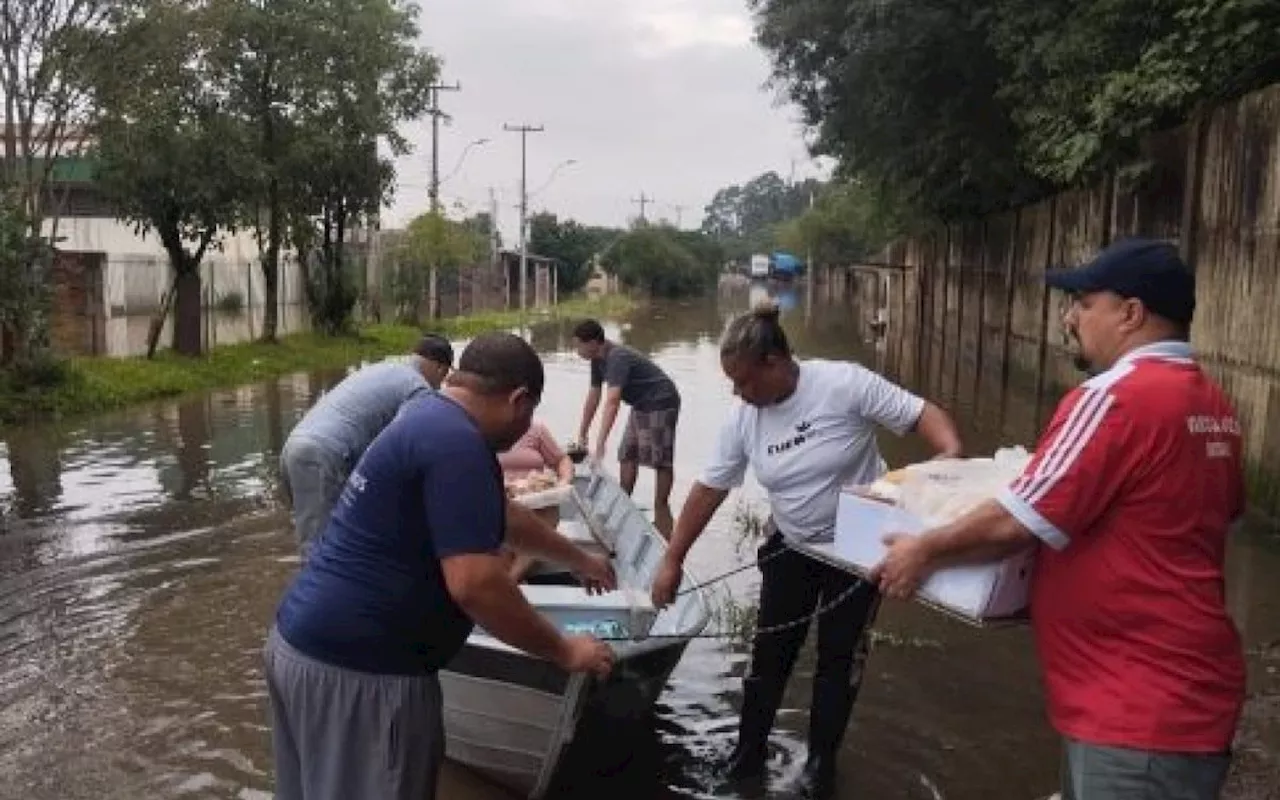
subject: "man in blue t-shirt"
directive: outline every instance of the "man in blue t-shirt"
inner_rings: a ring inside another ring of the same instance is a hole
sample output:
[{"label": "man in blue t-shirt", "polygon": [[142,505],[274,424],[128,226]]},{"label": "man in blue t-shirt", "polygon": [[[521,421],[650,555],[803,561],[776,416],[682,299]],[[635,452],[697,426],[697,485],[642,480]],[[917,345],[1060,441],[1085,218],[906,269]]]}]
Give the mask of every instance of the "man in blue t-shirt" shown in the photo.
[{"label": "man in blue t-shirt", "polygon": [[272,716],[277,800],[420,800],[433,797],[444,746],[440,687],[436,674],[459,652],[476,623],[492,636],[572,672],[609,673],[613,656],[609,646],[591,637],[565,637],[531,607],[508,575],[499,547],[505,543],[572,568],[594,589],[616,586],[609,561],[580,550],[524,508],[507,500],[495,453],[510,448],[528,428],[544,387],[541,359],[522,338],[506,333],[479,336],[465,349],[442,391],[411,401],[374,440],[349,476],[325,531],[280,604],[264,653]]}]

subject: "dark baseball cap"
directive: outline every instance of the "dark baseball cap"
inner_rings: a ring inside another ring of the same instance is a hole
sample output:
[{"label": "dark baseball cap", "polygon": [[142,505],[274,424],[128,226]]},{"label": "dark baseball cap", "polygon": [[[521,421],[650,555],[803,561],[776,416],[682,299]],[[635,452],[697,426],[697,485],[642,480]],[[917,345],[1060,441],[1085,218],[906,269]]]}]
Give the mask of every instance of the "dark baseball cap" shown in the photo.
[{"label": "dark baseball cap", "polygon": [[1120,239],[1104,249],[1090,262],[1077,268],[1048,271],[1045,278],[1047,285],[1064,291],[1079,293],[1110,291],[1123,297],[1141,300],[1148,311],[1174,323],[1190,325],[1194,314],[1196,298],[1194,275],[1181,258],[1176,247],[1164,241],[1138,237]]},{"label": "dark baseball cap", "polygon": [[452,367],[454,356],[453,349],[448,339],[437,334],[427,333],[422,338],[414,349],[414,353],[423,358],[434,361],[447,367]]}]

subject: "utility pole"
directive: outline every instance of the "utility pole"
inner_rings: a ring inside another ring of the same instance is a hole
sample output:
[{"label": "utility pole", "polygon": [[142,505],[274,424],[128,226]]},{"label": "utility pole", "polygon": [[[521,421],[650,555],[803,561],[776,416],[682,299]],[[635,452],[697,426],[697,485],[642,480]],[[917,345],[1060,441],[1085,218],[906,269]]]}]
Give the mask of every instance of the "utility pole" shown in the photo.
[{"label": "utility pole", "polygon": [[682,229],[682,213],[685,206],[681,204],[673,204],[672,206],[676,212],[677,217],[676,224],[677,229]]},{"label": "utility pole", "polygon": [[429,85],[430,99],[430,105],[428,112],[432,118],[432,151],[431,176],[429,193],[432,213],[438,212],[439,206],[439,125],[440,119],[444,114],[439,106],[439,91],[461,91],[460,83],[456,82],[452,85],[438,84]]},{"label": "utility pole", "polygon": [[504,131],[521,133],[521,195],[519,224],[520,228],[520,308],[523,312],[526,307],[527,285],[527,237],[526,233],[527,209],[527,134],[532,133],[538,133],[544,130],[543,126],[534,126],[525,124],[517,125],[504,124]]},{"label": "utility pole", "polygon": [[[439,106],[439,91],[461,91],[460,83],[456,82],[452,85],[435,84],[429,85],[430,99],[430,107],[428,111],[432,118],[432,155],[430,189],[430,209],[433,216],[439,215],[439,122],[443,113]],[[429,272],[428,301],[428,319],[435,319],[438,315],[438,254],[433,246],[432,261]]]},{"label": "utility pole", "polygon": [[642,223],[647,221],[645,210],[648,204],[653,202],[654,198],[650,196],[646,196],[642,190],[640,197],[637,199],[633,199],[632,202],[638,204],[640,207],[640,213],[639,218]]}]

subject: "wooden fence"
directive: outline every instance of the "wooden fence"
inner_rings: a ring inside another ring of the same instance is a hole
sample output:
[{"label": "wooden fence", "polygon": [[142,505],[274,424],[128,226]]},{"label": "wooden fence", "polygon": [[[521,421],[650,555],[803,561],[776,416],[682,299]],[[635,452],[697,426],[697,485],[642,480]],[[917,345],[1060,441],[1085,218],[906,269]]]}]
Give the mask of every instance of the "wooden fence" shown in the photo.
[{"label": "wooden fence", "polygon": [[[859,295],[877,292],[874,307],[888,313],[897,360],[921,386],[987,419],[1000,419],[1008,432],[1026,440],[1045,422],[1061,391],[1081,380],[1068,355],[1058,320],[1061,299],[1042,282],[1045,270],[1079,265],[1115,238],[1140,234],[1175,242],[1197,274],[1198,307],[1191,340],[1203,361],[1233,396],[1246,431],[1252,498],[1255,506],[1276,516],[1280,511],[1280,399],[1280,88],[1273,86],[1217,108],[1186,126],[1150,138],[1141,168],[1108,176],[1094,186],[1057,195],[1038,203],[976,222],[952,225],[890,245],[873,266],[854,267]],[[1034,390],[1035,409],[1010,406],[1011,389]]]}]

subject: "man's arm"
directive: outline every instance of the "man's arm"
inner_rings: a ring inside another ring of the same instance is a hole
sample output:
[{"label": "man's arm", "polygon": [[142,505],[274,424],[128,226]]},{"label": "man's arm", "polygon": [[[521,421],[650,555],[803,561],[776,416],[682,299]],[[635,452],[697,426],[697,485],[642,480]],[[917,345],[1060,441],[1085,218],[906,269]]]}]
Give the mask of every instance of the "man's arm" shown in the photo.
[{"label": "man's arm", "polygon": [[595,452],[600,455],[604,454],[611,431],[616,419],[622,400],[622,392],[621,387],[611,385],[606,395],[600,425]]},{"label": "man's arm", "polygon": [[601,590],[612,591],[617,588],[616,576],[608,558],[595,555],[579,547],[560,534],[529,509],[509,499],[507,503],[507,518],[506,543],[520,553],[541,558],[568,567],[584,581],[589,591]]},{"label": "man's arm", "polygon": [[517,551],[551,561],[573,569],[583,567],[591,556],[588,552],[578,547],[551,527],[547,522],[537,516],[532,510],[508,498],[506,514],[507,523],[505,543]]},{"label": "man's arm", "polygon": [[890,534],[884,540],[889,549],[883,560],[871,571],[870,580],[879,584],[887,596],[901,599],[910,597],[933,572],[946,567],[992,562],[1034,546],[1038,540],[1034,534],[998,502],[991,499],[953,522],[918,535]]},{"label": "man's arm", "polygon": [[447,588],[451,596],[465,614],[490,634],[513,647],[563,666],[570,657],[568,642],[551,623],[531,606],[516,585],[509,579],[502,558],[491,554],[462,554],[442,559],[441,564]]},{"label": "man's arm", "polygon": [[599,406],[602,392],[600,386],[592,386],[587,394],[584,403],[578,441],[585,446],[588,442],[589,430]]}]

